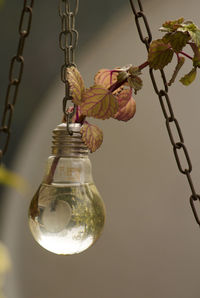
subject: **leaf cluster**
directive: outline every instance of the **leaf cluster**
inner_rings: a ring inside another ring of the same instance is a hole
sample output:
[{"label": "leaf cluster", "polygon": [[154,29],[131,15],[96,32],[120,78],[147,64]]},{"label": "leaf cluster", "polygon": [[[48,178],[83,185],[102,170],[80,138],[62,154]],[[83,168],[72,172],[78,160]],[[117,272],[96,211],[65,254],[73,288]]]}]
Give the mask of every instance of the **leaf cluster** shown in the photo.
[{"label": "leaf cluster", "polygon": [[128,121],[135,115],[136,109],[136,103],[132,96],[132,89],[136,94],[142,87],[142,79],[139,77],[141,73],[139,68],[129,65],[121,68],[109,69],[102,69],[94,76],[94,85],[87,89],[86,89],[81,75],[77,68],[73,66],[67,69],[67,77],[70,87],[70,93],[73,102],[76,106],[76,113],[73,119],[73,122],[78,122],[82,124],[81,132],[83,140],[92,153],[96,151],[102,143],[103,139],[103,133],[97,126],[93,125],[86,121],[86,117],[91,117],[104,120],[111,118],[121,121]]},{"label": "leaf cluster", "polygon": [[[187,85],[191,84],[195,80],[197,70],[200,66],[200,30],[194,23],[190,21],[185,21],[181,18],[173,21],[168,21],[164,23],[160,29],[160,31],[164,32],[165,34],[162,39],[154,40],[151,44],[149,49],[148,60],[150,66],[154,69],[162,69],[171,62],[174,55],[177,57],[177,64],[169,84],[170,85],[174,82],[177,75],[179,71],[183,65],[185,61],[184,56],[190,59],[193,63],[191,71],[179,80],[182,84]],[[182,51],[186,46],[190,46],[193,51],[193,58],[186,53]]]},{"label": "leaf cluster", "polygon": [[[165,34],[162,38],[152,41],[149,48],[148,59],[146,62],[137,67],[129,65],[112,69],[102,69],[94,76],[94,84],[88,89],[86,89],[80,73],[74,66],[67,69],[67,79],[69,83],[71,95],[73,102],[76,106],[76,113],[72,121],[82,123],[81,131],[83,140],[90,150],[92,152],[96,151],[102,143],[103,139],[103,132],[97,126],[93,125],[86,121],[86,117],[91,117],[104,120],[111,118],[126,122],[135,116],[136,109],[136,104],[132,94],[133,90],[135,94],[144,86],[141,77],[141,70],[148,66],[156,70],[161,70],[171,62],[174,56],[177,57],[177,63],[168,85],[171,86],[174,82],[187,57],[192,61],[192,69],[180,79],[181,83],[186,86],[191,84],[195,80],[198,68],[200,68],[200,30],[192,21],[186,21],[182,18],[165,22],[159,30]],[[193,57],[182,50],[189,45],[193,53]]]}]

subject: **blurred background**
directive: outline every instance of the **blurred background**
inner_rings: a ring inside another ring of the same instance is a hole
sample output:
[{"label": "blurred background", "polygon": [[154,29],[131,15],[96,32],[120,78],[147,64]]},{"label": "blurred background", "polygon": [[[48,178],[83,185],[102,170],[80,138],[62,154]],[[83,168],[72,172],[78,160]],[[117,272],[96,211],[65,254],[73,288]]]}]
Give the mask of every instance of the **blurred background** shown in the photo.
[{"label": "blurred background", "polygon": [[[136,95],[137,111],[136,116],[126,124],[115,120],[103,121],[94,121],[104,130],[104,141],[101,149],[91,156],[94,180],[104,200],[107,211],[107,220],[104,232],[94,247],[82,254],[74,256],[56,256],[44,250],[33,240],[28,228],[27,219],[27,212],[30,201],[42,179],[45,164],[50,151],[52,130],[62,121],[62,101],[64,90],[60,78],[60,67],[63,62],[63,57],[58,45],[58,37],[60,30],[60,20],[58,16],[58,1],[36,1],[35,6],[31,34],[26,43],[25,55],[25,69],[13,121],[11,142],[4,162],[11,170],[16,172],[26,180],[29,186],[29,190],[25,197],[11,189],[1,190],[1,238],[8,248],[11,256],[12,270],[8,276],[4,293],[7,298],[119,298],[123,297],[152,298],[199,298],[200,293],[199,276],[199,261],[200,234],[189,205],[190,190],[184,177],[178,173],[157,97],[154,93],[147,70],[143,71],[144,88]],[[77,18],[77,25],[80,35],[76,58],[77,65],[88,87],[93,84],[93,76],[101,68],[111,68],[128,64],[138,65],[144,62],[147,57],[145,46],[140,42],[128,1],[120,0],[99,1],[85,0],[80,2],[80,9]],[[174,110],[183,130],[186,144],[192,157],[194,182],[198,191],[200,171],[199,110],[199,78],[189,87],[183,87],[178,81],[170,90]],[[0,58],[1,64],[0,79],[1,111],[7,83],[9,61],[16,51],[18,36],[18,24],[23,2],[6,0],[0,11],[0,33],[1,39]],[[164,21],[184,17],[200,25],[199,12],[200,4],[198,0],[185,1],[173,0],[164,1],[154,0],[142,0],[155,40],[162,34],[157,30]],[[191,64],[186,64],[181,72],[185,74],[191,69]],[[173,68],[169,67],[167,74],[169,78]]]}]

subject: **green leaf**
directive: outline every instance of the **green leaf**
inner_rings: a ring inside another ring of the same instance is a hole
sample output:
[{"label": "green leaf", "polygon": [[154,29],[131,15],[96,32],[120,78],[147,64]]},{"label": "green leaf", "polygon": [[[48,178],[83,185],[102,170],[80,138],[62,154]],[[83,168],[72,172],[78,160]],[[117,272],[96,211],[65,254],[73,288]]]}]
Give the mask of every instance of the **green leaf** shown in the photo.
[{"label": "green leaf", "polygon": [[20,191],[24,191],[26,187],[24,180],[17,175],[9,171],[5,168],[2,166],[0,166],[0,184],[2,184],[11,187],[15,188]]},{"label": "green leaf", "polygon": [[121,83],[122,83],[127,80],[128,76],[129,76],[127,72],[126,71],[123,71],[119,72],[119,73],[117,77],[117,81]]},{"label": "green leaf", "polygon": [[136,95],[137,91],[141,90],[141,89],[143,85],[142,79],[140,77],[136,76],[130,76],[128,79],[128,85],[132,88],[134,89]]},{"label": "green leaf", "polygon": [[108,90],[99,85],[95,85],[89,89],[86,90],[83,97],[83,101],[81,104],[81,113],[86,116],[101,119],[107,119],[111,117],[116,113],[118,109],[118,105],[117,98]]},{"label": "green leaf", "polygon": [[172,49],[170,49],[170,45],[165,43],[164,42],[163,40],[159,39],[154,41],[150,45],[148,57],[148,61],[151,67],[156,70],[157,69],[163,69],[167,64],[171,62],[174,53]]},{"label": "green leaf", "polygon": [[95,152],[101,145],[103,141],[103,133],[98,127],[87,122],[85,122],[82,127],[81,130],[82,138],[87,147],[89,148],[91,153]]},{"label": "green leaf", "polygon": [[179,18],[178,20],[170,21],[166,21],[159,30],[163,32],[172,32],[176,31],[180,26],[181,28],[182,23],[184,22],[184,18]]},{"label": "green leaf", "polygon": [[194,56],[193,61],[193,66],[196,67],[200,68],[200,62],[199,58]]},{"label": "green leaf", "polygon": [[77,105],[80,105],[82,101],[83,94],[85,90],[84,83],[82,77],[80,73],[76,67],[72,66],[72,67],[67,68],[67,79],[69,83],[70,89],[70,95],[71,95],[73,99],[73,103]]},{"label": "green leaf", "polygon": [[167,33],[163,38],[164,43],[170,43],[174,51],[179,52],[185,47],[190,38],[190,37],[186,31],[186,33],[182,32],[175,32],[173,33]]},{"label": "green leaf", "polygon": [[131,119],[135,115],[136,109],[136,103],[132,96],[129,101],[126,104],[126,105],[121,108],[114,116],[114,118],[120,121],[124,121],[126,122]]},{"label": "green leaf", "polygon": [[184,22],[186,23],[181,26],[183,27],[178,28],[177,31],[186,32],[190,35],[191,40],[198,46],[200,46],[200,30],[194,23],[190,22]]},{"label": "green leaf", "polygon": [[191,39],[199,48],[200,44],[200,30],[198,29],[197,28],[196,32],[193,32],[189,31],[188,33],[190,34],[191,38]]},{"label": "green leaf", "polygon": [[200,47],[199,47],[194,43],[190,43],[190,45],[194,53],[193,62],[193,66],[196,67],[200,67]]},{"label": "green leaf", "polygon": [[193,68],[190,72],[180,79],[180,81],[182,84],[187,86],[188,85],[189,85],[195,80],[197,71],[196,72],[196,68]]},{"label": "green leaf", "polygon": [[177,64],[171,79],[170,80],[168,84],[168,86],[170,86],[174,83],[176,78],[178,74],[178,73],[183,65],[185,61],[185,58],[184,57],[180,57],[178,60]]},{"label": "green leaf", "polygon": [[134,66],[130,67],[128,71],[130,74],[130,75],[135,76],[141,75],[141,69],[140,71],[139,67],[132,67]]}]

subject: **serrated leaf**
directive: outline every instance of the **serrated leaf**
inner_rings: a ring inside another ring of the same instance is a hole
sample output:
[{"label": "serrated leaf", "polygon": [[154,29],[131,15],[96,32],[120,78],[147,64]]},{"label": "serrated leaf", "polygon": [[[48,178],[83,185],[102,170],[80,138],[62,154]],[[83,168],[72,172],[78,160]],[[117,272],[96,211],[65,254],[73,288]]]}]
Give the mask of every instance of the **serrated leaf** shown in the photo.
[{"label": "serrated leaf", "polygon": [[159,30],[163,32],[171,32],[176,31],[180,26],[181,28],[182,23],[184,22],[184,18],[179,18],[178,20],[170,21],[166,21]]},{"label": "serrated leaf", "polygon": [[170,43],[170,41],[171,33],[167,33],[163,36],[162,41],[166,44]]},{"label": "serrated leaf", "polygon": [[18,190],[23,192],[25,189],[26,188],[25,183],[23,179],[17,175],[7,170],[5,167],[1,166],[0,167],[0,184],[2,184],[7,186],[12,187]]},{"label": "serrated leaf", "polygon": [[190,43],[190,45],[194,53],[193,62],[193,66],[196,67],[200,67],[200,47],[199,47],[194,43]]},{"label": "serrated leaf", "polygon": [[198,57],[194,57],[193,60],[193,66],[196,67],[200,68],[200,61]]},{"label": "serrated leaf", "polygon": [[199,28],[191,21],[186,21],[186,23],[185,21],[179,29],[178,27],[178,30],[182,30],[183,29],[187,31],[188,30],[194,32]]},{"label": "serrated leaf", "polygon": [[171,86],[174,82],[178,74],[178,73],[183,65],[185,61],[185,58],[184,57],[180,57],[178,60],[177,64],[171,79],[170,80],[168,84],[168,86]]},{"label": "serrated leaf", "polygon": [[124,71],[120,71],[117,77],[117,81],[121,83],[125,83],[123,82],[126,81],[129,75],[128,73]]},{"label": "serrated leaf", "polygon": [[89,89],[86,90],[83,97],[83,101],[81,104],[81,113],[86,116],[101,119],[107,119],[111,117],[116,113],[118,109],[118,105],[117,98],[108,90],[99,85],[95,85]]},{"label": "serrated leaf", "polygon": [[200,30],[199,29],[195,31],[197,32],[193,32],[189,31],[188,33],[190,34],[192,42],[193,41],[199,48],[200,44]]},{"label": "serrated leaf", "polygon": [[159,39],[154,41],[150,45],[148,57],[148,61],[151,67],[156,70],[157,69],[163,69],[167,64],[171,62],[174,53],[172,49],[170,49],[170,45],[163,42],[163,40]]},{"label": "serrated leaf", "polygon": [[195,56],[200,60],[200,47],[199,47],[194,43],[190,43],[190,45],[193,51]]},{"label": "serrated leaf", "polygon": [[83,94],[85,90],[84,83],[82,77],[80,73],[76,67],[72,66],[72,67],[67,68],[67,79],[69,83],[70,89],[70,95],[71,95],[73,99],[73,103],[77,105],[80,105],[82,101]]},{"label": "serrated leaf", "polygon": [[191,22],[186,22],[188,23],[183,24],[182,27],[178,28],[177,31],[186,32],[190,35],[192,41],[198,46],[200,46],[200,30],[195,24]]},{"label": "serrated leaf", "polygon": [[140,71],[139,67],[132,67],[134,66],[130,67],[128,71],[130,74],[130,75],[135,76],[141,75],[141,69]]},{"label": "serrated leaf", "polygon": [[85,122],[82,127],[81,130],[82,138],[87,147],[90,149],[90,152],[95,152],[101,145],[103,141],[103,132],[97,126],[90,124],[87,122]]},{"label": "serrated leaf", "polygon": [[120,121],[124,121],[126,122],[131,119],[135,115],[136,109],[136,103],[132,96],[131,98],[124,107],[119,110],[114,116],[114,118]]},{"label": "serrated leaf", "polygon": [[180,79],[180,81],[182,84],[187,86],[188,85],[189,85],[195,80],[197,71],[196,72],[196,68],[193,68],[190,72]]},{"label": "serrated leaf", "polygon": [[136,95],[137,91],[141,90],[141,89],[143,85],[142,79],[140,77],[136,76],[130,76],[128,79],[128,85],[132,88],[134,89]]},{"label": "serrated leaf", "polygon": [[117,82],[117,78],[119,71],[117,70],[101,69],[95,76],[94,80],[96,85],[99,85],[107,89],[112,85]]},{"label": "serrated leaf", "polygon": [[190,38],[187,32],[175,32],[173,33],[167,33],[162,39],[166,44],[169,43],[171,43],[170,44],[174,50],[174,51],[179,52],[185,47]]},{"label": "serrated leaf", "polygon": [[125,89],[121,91],[121,92],[116,95],[118,102],[118,108],[119,110],[126,106],[126,105],[131,98],[132,96],[132,90],[130,87],[129,89]]}]

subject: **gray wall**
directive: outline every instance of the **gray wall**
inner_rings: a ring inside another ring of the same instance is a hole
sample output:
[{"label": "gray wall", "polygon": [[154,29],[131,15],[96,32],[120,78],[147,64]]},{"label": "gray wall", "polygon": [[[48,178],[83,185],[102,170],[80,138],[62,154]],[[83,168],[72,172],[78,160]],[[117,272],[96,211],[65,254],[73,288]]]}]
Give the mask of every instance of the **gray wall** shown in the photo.
[{"label": "gray wall", "polygon": [[[57,79],[46,94],[46,99],[29,127],[16,158],[15,168],[31,185],[29,193],[23,198],[10,191],[7,195],[7,204],[4,214],[4,239],[10,249],[13,262],[13,271],[10,275],[6,290],[8,298],[67,298],[103,298],[119,298],[123,297],[152,298],[198,298],[200,290],[198,273],[200,264],[199,258],[200,236],[189,205],[190,191],[185,179],[178,172],[166,131],[158,100],[153,91],[147,70],[143,73],[144,88],[136,97],[137,113],[134,119],[127,123],[121,123],[113,120],[96,122],[104,131],[104,142],[102,148],[91,156],[94,178],[107,207],[107,221],[104,233],[96,245],[81,255],[66,257],[53,255],[40,248],[33,240],[27,226],[27,210],[31,197],[41,180],[45,161],[50,151],[51,131],[60,121],[61,115],[59,102],[64,90]],[[100,67],[112,67],[129,63],[140,64],[146,59],[146,50],[139,40],[128,4],[126,8],[113,16],[102,33],[91,40],[81,53],[79,68],[84,77],[87,87],[92,83],[93,75]],[[199,83],[198,78],[190,88],[184,88],[178,82],[169,90],[175,112],[183,129],[186,142],[193,159],[193,177],[198,189],[200,171],[199,142],[198,134],[199,130]],[[160,34],[157,30],[163,21],[184,16],[199,23],[199,1],[195,0],[188,2],[174,1],[162,2],[158,0],[145,2],[145,8],[153,30],[154,37],[158,38]],[[189,71],[190,65],[186,64],[183,71]],[[45,104],[48,99],[48,110]]]}]

